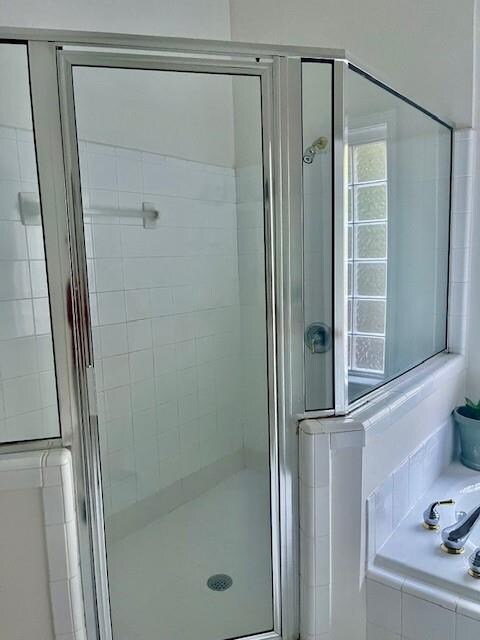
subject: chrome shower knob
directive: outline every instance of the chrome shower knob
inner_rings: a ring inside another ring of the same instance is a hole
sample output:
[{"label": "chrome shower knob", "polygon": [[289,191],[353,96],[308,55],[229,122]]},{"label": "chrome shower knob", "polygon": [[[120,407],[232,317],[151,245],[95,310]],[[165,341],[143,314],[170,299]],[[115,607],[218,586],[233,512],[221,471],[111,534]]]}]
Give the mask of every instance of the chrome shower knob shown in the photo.
[{"label": "chrome shower knob", "polygon": [[438,506],[447,505],[452,505],[456,502],[452,499],[447,499],[431,503],[428,508],[424,511],[423,516],[423,525],[425,529],[433,531],[438,531],[440,527],[439,528],[440,515],[438,510]]},{"label": "chrome shower knob", "polygon": [[312,354],[328,352],[332,345],[332,333],[330,327],[323,323],[319,322],[316,322],[309,325],[305,333],[305,344],[310,350]]}]

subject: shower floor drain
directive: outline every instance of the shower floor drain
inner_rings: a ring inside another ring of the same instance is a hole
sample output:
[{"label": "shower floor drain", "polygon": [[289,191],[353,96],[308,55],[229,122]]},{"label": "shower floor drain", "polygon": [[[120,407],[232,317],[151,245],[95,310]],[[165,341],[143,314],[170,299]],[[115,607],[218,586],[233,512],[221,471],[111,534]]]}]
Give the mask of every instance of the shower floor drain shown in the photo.
[{"label": "shower floor drain", "polygon": [[215,574],[208,578],[207,583],[208,588],[214,591],[224,591],[228,589],[232,586],[233,582],[232,578],[228,575],[224,574]]}]

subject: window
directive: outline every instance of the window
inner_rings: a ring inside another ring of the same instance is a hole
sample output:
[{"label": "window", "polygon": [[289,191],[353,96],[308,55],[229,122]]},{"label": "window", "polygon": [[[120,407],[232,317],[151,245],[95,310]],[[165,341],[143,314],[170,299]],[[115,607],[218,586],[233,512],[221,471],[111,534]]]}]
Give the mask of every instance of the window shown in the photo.
[{"label": "window", "polygon": [[348,403],[351,404],[372,391],[446,349],[448,279],[451,143],[451,129],[443,123],[350,67],[347,74],[345,119],[348,150],[348,176],[346,180],[349,192],[348,226],[349,244],[345,263],[349,272],[348,291],[342,292],[348,310]]},{"label": "window", "polygon": [[388,241],[388,183],[387,148],[385,126],[350,131],[350,140],[355,141],[349,145],[348,159],[349,167],[348,194],[348,370],[364,375],[383,375],[385,371],[386,320]]}]

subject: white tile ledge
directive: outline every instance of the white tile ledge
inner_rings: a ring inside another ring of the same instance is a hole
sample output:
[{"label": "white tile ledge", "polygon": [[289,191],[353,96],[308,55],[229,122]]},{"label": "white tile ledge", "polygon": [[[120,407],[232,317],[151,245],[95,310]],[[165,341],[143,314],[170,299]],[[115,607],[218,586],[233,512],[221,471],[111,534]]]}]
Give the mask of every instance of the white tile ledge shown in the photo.
[{"label": "white tile ledge", "polygon": [[372,566],[368,568],[366,576],[369,580],[400,591],[400,592],[431,603],[453,612],[470,618],[480,622],[480,604],[465,599],[453,593],[431,585],[425,582],[392,572],[376,566]]},{"label": "white tile ledge", "polygon": [[35,489],[41,489],[49,582],[50,598],[55,636],[55,640],[85,639],[85,623],[83,599],[81,593],[81,582],[72,469],[71,454],[67,449],[49,449],[51,450],[30,451],[0,455],[0,491]]},{"label": "white tile ledge", "polygon": [[309,435],[322,434],[335,434],[355,432],[364,432],[363,439],[357,436],[353,441],[359,446],[364,446],[370,436],[388,430],[403,415],[408,412],[434,392],[447,377],[458,376],[465,370],[465,357],[457,354],[441,354],[414,369],[389,385],[388,389],[348,415],[343,417],[313,418],[302,420],[300,424],[300,429]]}]

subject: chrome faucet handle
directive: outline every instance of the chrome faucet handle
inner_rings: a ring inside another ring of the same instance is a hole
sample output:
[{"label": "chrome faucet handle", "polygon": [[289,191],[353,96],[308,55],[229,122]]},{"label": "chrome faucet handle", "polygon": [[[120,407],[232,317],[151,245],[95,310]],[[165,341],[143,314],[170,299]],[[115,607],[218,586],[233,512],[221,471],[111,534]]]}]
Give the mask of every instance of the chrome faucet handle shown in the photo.
[{"label": "chrome faucet handle", "polygon": [[423,516],[423,524],[424,528],[428,530],[437,531],[440,529],[439,524],[440,519],[440,515],[438,511],[438,506],[447,505],[452,505],[456,502],[452,499],[448,499],[446,500],[436,501],[430,504],[428,508],[424,511]]},{"label": "chrome faucet handle", "polygon": [[469,575],[477,579],[480,579],[480,548],[477,548],[471,555],[469,558],[469,565],[470,567],[468,571]]},{"label": "chrome faucet handle", "polygon": [[462,554],[465,549],[465,545],[468,540],[473,529],[480,520],[480,505],[472,510],[454,524],[443,529],[441,534],[443,543],[441,546],[442,550],[450,554]]}]

